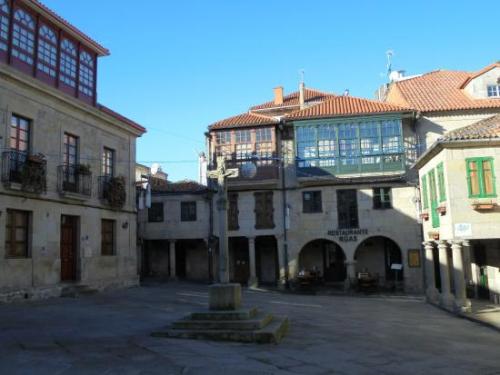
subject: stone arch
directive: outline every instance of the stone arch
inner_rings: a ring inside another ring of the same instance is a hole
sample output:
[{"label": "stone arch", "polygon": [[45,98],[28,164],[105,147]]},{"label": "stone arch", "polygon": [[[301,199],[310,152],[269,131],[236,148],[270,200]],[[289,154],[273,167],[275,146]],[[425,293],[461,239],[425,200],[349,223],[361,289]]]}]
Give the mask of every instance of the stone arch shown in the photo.
[{"label": "stone arch", "polygon": [[345,264],[346,256],[340,245],[333,241],[325,239],[315,239],[305,244],[299,252],[298,260],[299,271],[310,271],[312,270],[319,271],[321,278],[327,283],[341,282],[345,280],[346,276],[346,266]]},{"label": "stone arch", "polygon": [[380,284],[384,285],[392,283],[396,281],[403,281],[404,267],[400,272],[390,268],[394,264],[399,264],[403,265],[403,254],[400,247],[397,242],[390,238],[385,236],[372,236],[363,240],[358,246],[354,254],[354,259],[356,263],[356,274],[359,272],[368,272],[373,276],[378,278]]}]

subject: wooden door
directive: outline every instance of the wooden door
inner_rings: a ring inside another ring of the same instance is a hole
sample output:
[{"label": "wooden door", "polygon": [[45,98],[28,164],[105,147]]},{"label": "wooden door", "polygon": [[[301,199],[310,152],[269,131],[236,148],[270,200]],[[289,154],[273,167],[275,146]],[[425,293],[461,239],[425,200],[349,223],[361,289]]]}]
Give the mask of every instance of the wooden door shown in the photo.
[{"label": "wooden door", "polygon": [[77,244],[77,217],[62,215],[61,218],[61,239],[60,243],[61,273],[61,281],[75,281],[76,279]]}]

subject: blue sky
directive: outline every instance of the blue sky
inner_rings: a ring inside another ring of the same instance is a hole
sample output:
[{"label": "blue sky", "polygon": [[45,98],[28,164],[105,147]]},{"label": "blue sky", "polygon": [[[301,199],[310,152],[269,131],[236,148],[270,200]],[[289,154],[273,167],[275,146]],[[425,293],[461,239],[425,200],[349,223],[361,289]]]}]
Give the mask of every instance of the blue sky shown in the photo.
[{"label": "blue sky", "polygon": [[169,1],[165,0],[42,0],[45,4],[109,49],[111,56],[100,59],[98,85],[99,101],[147,127],[149,132],[138,141],[138,161],[148,164],[158,161],[173,181],[185,178],[197,179],[197,152],[204,149],[204,133],[209,124],[223,118],[246,111],[249,106],[272,99],[272,87],[283,85],[286,93],[297,89],[300,69],[304,69],[306,86],[341,93],[348,87],[351,95],[371,98],[377,87],[385,81],[386,50],[391,49],[395,52],[393,67],[414,74],[437,69],[475,70],[500,59],[499,26],[500,1],[370,1],[220,0]]}]

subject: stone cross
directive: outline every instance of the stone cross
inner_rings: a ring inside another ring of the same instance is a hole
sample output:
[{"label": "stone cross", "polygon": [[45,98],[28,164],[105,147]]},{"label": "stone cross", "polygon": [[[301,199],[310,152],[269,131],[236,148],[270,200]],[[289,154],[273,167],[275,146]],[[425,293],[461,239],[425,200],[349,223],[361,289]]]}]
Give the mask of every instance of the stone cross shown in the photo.
[{"label": "stone cross", "polygon": [[217,180],[217,203],[219,230],[219,283],[225,284],[229,283],[229,264],[228,249],[227,226],[227,193],[226,178],[235,178],[239,176],[239,168],[230,169],[226,168],[226,161],[224,156],[219,156],[217,159],[217,169],[213,171],[208,172],[207,176]]}]

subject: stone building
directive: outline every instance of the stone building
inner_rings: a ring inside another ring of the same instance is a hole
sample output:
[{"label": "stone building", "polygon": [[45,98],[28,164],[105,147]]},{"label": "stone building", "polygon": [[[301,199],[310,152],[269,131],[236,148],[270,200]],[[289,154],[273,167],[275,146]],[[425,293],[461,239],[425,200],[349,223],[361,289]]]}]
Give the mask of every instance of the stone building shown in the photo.
[{"label": "stone building", "polygon": [[1,159],[0,212],[0,300],[59,295],[66,286],[76,285],[99,289],[115,286],[137,285],[138,279],[136,263],[136,216],[134,183],[136,140],[146,129],[97,102],[97,67],[99,58],[110,54],[107,50],[36,0],[0,0],[0,137]]},{"label": "stone building", "polygon": [[151,206],[139,210],[138,219],[142,258],[141,273],[142,277],[150,277],[160,279],[182,279],[194,281],[204,281],[213,280],[215,263],[215,248],[212,235],[212,191],[206,187],[193,181],[170,182],[165,179],[156,176],[147,178],[151,185]]},{"label": "stone building", "polygon": [[420,158],[415,165],[419,172],[423,207],[422,211],[426,258],[427,294],[429,300],[451,310],[467,310],[470,306],[470,298],[484,298],[500,304],[500,219],[498,195],[499,186],[496,176],[500,175],[500,115],[496,115],[460,129],[449,132],[435,142]]},{"label": "stone building", "polygon": [[[216,155],[225,155],[229,167],[247,167],[253,163],[256,167],[255,176],[251,178],[238,177],[229,181],[229,239],[230,271],[232,280],[250,285],[273,284],[280,286],[295,278],[302,272],[315,271],[327,284],[343,286],[355,284],[359,273],[370,274],[381,288],[393,288],[400,284],[409,292],[419,292],[422,287],[419,259],[421,238],[418,220],[417,191],[409,166],[416,160],[416,136],[413,126],[414,112],[411,108],[347,96],[339,96],[306,88],[301,84],[298,92],[284,96],[282,88],[275,89],[274,100],[251,108],[246,113],[217,122],[209,127],[208,137],[210,168],[216,168]],[[414,262],[409,262],[409,254],[415,254]]]}]

